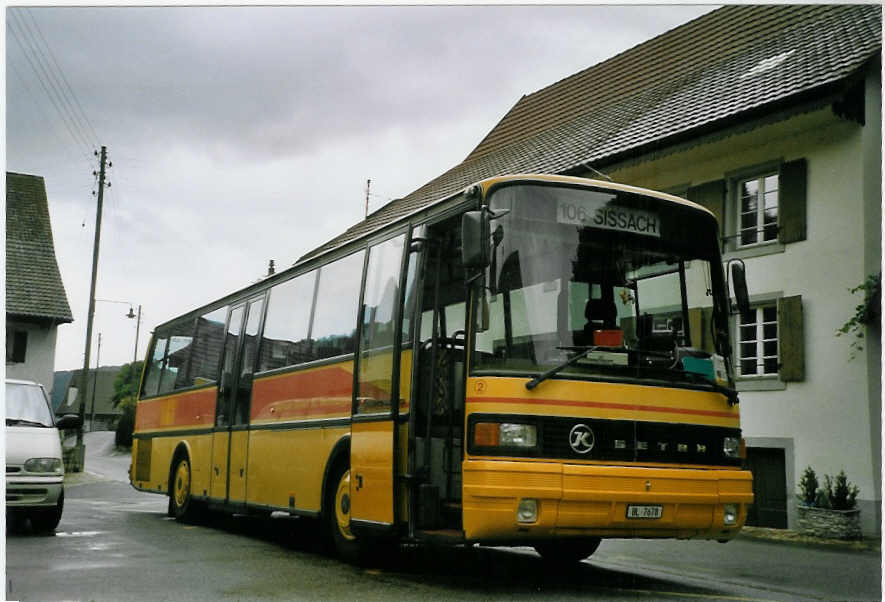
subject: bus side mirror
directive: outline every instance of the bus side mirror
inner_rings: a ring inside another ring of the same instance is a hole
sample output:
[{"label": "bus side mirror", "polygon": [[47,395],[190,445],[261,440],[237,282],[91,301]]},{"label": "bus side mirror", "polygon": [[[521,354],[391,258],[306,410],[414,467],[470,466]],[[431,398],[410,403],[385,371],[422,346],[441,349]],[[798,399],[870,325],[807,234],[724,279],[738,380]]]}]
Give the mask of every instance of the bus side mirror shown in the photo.
[{"label": "bus side mirror", "polygon": [[462,230],[461,253],[463,267],[470,269],[483,269],[489,265],[490,214],[485,210],[471,211],[462,214]]},{"label": "bus side mirror", "polygon": [[746,279],[745,266],[741,263],[736,262],[731,264],[731,282],[738,310],[742,314],[746,314],[750,309],[749,297]]}]

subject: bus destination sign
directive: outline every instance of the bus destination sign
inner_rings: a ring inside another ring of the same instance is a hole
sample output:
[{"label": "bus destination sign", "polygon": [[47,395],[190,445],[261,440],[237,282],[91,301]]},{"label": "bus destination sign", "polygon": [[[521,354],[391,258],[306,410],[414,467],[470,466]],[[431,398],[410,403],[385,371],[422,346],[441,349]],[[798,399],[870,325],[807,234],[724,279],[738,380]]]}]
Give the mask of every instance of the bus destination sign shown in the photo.
[{"label": "bus destination sign", "polygon": [[660,221],[656,214],[647,211],[621,206],[610,205],[611,196],[606,195],[598,197],[577,198],[573,197],[557,199],[557,222],[563,224],[579,225],[626,232],[655,237],[660,237]]}]

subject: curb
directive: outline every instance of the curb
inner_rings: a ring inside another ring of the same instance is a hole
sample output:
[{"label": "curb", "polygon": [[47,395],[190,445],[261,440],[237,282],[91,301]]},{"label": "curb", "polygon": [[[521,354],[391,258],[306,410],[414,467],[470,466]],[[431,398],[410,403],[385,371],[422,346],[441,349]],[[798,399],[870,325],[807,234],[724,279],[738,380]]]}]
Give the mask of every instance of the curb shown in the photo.
[{"label": "curb", "polygon": [[870,552],[881,553],[881,538],[867,537],[862,540],[848,541],[844,540],[820,538],[804,535],[792,530],[744,526],[739,534],[739,538],[760,540],[793,545],[824,548],[834,550],[841,550],[853,552]]}]

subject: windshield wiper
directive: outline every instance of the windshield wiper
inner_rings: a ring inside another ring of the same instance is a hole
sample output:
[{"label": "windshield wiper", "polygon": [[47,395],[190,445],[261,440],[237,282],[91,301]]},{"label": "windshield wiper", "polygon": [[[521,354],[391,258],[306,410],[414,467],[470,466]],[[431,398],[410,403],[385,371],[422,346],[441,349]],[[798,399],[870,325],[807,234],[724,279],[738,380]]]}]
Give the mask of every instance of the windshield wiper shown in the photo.
[{"label": "windshield wiper", "polygon": [[564,362],[528,381],[525,385],[526,389],[531,390],[539,384],[569,366],[584,358],[592,352],[599,350],[610,350],[613,348],[598,346],[587,346],[585,347],[557,347],[558,349],[573,350],[580,350],[577,354]]},{"label": "windshield wiper", "polygon": [[25,425],[32,426],[47,427],[47,428],[51,425],[47,425],[41,422],[33,421],[25,419],[13,418],[6,418],[6,426]]}]

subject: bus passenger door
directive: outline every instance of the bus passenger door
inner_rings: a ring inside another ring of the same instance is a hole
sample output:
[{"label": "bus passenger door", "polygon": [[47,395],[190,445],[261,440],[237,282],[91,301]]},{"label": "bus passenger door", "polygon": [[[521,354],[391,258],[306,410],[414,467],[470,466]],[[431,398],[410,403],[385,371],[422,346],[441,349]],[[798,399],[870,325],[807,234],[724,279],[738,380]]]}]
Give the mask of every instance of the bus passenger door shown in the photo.
[{"label": "bus passenger door", "polygon": [[357,373],[352,415],[351,448],[351,527],[392,528],[396,521],[394,482],[396,463],[395,449],[399,391],[402,297],[402,279],[408,255],[405,251],[406,234],[400,235],[369,248],[360,315],[361,324],[356,365]]},{"label": "bus passenger door", "polygon": [[230,436],[236,388],[236,365],[243,320],[245,313],[245,305],[239,305],[230,310],[224,343],[221,374],[219,381],[218,396],[216,406],[215,427],[212,446],[212,466],[210,478],[210,497],[227,501],[229,481]]},{"label": "bus passenger door", "polygon": [[236,385],[233,406],[230,439],[228,501],[246,503],[247,481],[248,445],[251,402],[252,382],[255,369],[259,344],[258,336],[263,312],[264,296],[251,300],[248,304],[243,340],[238,353]]}]

